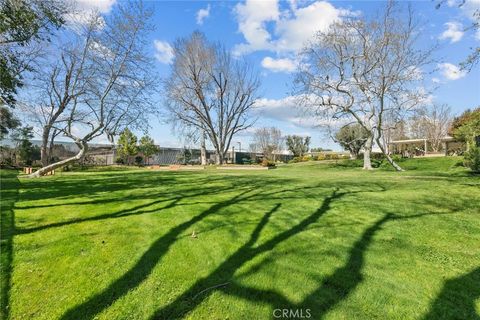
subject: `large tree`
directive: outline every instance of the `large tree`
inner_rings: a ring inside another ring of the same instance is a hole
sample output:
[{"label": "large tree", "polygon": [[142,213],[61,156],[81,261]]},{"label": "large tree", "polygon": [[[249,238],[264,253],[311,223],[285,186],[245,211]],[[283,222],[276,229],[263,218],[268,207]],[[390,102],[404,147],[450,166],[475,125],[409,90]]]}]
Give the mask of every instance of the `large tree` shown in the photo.
[{"label": "large tree", "polygon": [[62,50],[57,63],[53,63],[48,74],[49,81],[38,90],[41,103],[48,112],[40,112],[40,116],[47,115],[44,128],[44,136],[51,136],[45,132],[54,129],[75,142],[79,149],[79,153],[70,158],[45,166],[31,176],[40,176],[54,169],[83,158],[88,150],[88,142],[103,135],[110,137],[118,134],[127,127],[135,128],[148,125],[146,114],[154,111],[154,106],[151,99],[154,82],[152,75],[151,59],[147,53],[147,43],[146,36],[151,29],[148,21],[152,13],[140,3],[117,4],[114,11],[105,18],[93,16],[85,33],[86,37]]},{"label": "large tree", "polygon": [[33,70],[33,59],[37,50],[31,48],[32,42],[44,40],[48,40],[53,31],[63,25],[64,21],[64,16],[67,8],[64,1],[52,0],[2,0],[0,10],[0,104],[14,105],[16,101],[17,88],[23,86],[23,75],[25,71]]},{"label": "large tree", "polygon": [[165,102],[171,120],[194,129],[201,134],[205,133],[216,152],[216,158],[217,164],[223,164],[233,136],[237,133],[248,128],[252,125],[250,112],[254,107],[258,89],[260,84],[256,73],[248,63],[243,60],[233,58],[230,52],[221,45],[208,42],[203,34],[195,32],[191,36],[176,41],[173,49],[175,56],[168,79],[164,82]]},{"label": "large tree", "polygon": [[413,21],[413,14],[410,10],[404,11],[401,6],[389,1],[381,12],[369,19],[362,16],[347,18],[332,25],[327,31],[319,32],[301,54],[302,63],[296,77],[296,83],[301,103],[317,116],[349,122],[354,121],[361,125],[369,134],[365,145],[364,162],[364,169],[371,169],[370,153],[374,140],[396,170],[402,170],[387,153],[382,140],[385,116],[389,113],[395,113],[398,119],[402,118],[401,114],[414,108],[425,101],[426,91],[421,85],[423,67],[431,63],[431,49],[419,49],[418,42],[421,33],[418,25]]}]

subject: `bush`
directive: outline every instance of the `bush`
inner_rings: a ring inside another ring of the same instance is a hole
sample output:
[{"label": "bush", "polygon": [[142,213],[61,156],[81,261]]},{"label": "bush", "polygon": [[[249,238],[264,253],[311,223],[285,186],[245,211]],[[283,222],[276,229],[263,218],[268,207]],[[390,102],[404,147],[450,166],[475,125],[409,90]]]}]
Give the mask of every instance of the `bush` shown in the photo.
[{"label": "bush", "polygon": [[363,160],[353,159],[345,159],[347,160],[343,160],[334,165],[335,167],[339,166],[340,167],[348,167],[352,168],[355,167],[363,167]]},{"label": "bush", "polygon": [[293,159],[289,160],[288,163],[294,163],[301,162],[301,158],[299,157],[293,157]]},{"label": "bush", "polygon": [[136,156],[135,159],[135,163],[139,166],[141,165],[143,161],[143,157],[141,156]]},{"label": "bush", "polygon": [[249,165],[254,163],[254,160],[253,160],[249,158],[242,158],[242,160],[241,160],[244,165]]},{"label": "bush", "polygon": [[261,166],[266,167],[275,167],[276,165],[275,163],[266,159],[265,159],[261,162]]},{"label": "bush", "polygon": [[473,172],[480,173],[480,147],[471,147],[469,151],[465,152],[464,159],[464,164],[465,166],[470,168]]},{"label": "bush", "polygon": [[124,159],[122,157],[118,157],[115,159],[115,163],[120,165],[124,164]]},{"label": "bush", "polygon": [[309,155],[305,155],[301,157],[300,160],[302,162],[304,162],[312,160],[312,157]]}]

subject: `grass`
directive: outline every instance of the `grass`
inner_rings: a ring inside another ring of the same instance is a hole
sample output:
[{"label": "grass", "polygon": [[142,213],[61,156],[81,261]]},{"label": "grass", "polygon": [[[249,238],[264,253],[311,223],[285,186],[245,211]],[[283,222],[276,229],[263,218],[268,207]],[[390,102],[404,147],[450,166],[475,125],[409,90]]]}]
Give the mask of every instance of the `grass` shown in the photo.
[{"label": "grass", "polygon": [[[457,166],[458,158],[410,159],[402,163],[408,170],[399,174],[383,168],[370,173],[359,169],[312,162],[282,166],[270,171],[241,171],[171,172],[139,170],[63,173],[40,179],[17,179],[12,172],[2,171],[2,313],[14,319],[271,319],[275,309],[308,310],[314,319],[480,319],[480,178]],[[194,230],[198,238],[190,237]]]}]

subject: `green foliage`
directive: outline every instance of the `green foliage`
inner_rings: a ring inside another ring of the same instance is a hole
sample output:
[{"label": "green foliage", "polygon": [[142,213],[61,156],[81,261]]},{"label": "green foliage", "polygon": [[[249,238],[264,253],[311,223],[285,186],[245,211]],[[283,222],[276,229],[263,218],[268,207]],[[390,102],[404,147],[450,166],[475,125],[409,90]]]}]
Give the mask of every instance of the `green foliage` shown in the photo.
[{"label": "green foliage", "polygon": [[303,137],[295,135],[290,135],[286,137],[286,144],[289,151],[293,153],[294,157],[301,157],[306,153],[308,152],[309,148],[310,141],[310,137]]},{"label": "green foliage", "polygon": [[459,117],[455,118],[450,129],[450,133],[458,140],[463,141],[467,143],[471,146],[475,145],[475,140],[477,136],[480,136],[480,107],[473,110],[467,110],[460,115]]},{"label": "green foliage", "polygon": [[465,166],[470,168],[473,172],[480,173],[480,147],[471,147],[464,155],[464,162]]},{"label": "green foliage", "polygon": [[335,139],[344,149],[348,151],[352,154],[354,158],[357,158],[361,149],[365,144],[369,136],[369,132],[363,128],[360,124],[351,124],[353,125],[348,125],[341,128],[335,135]]},{"label": "green foliage", "polygon": [[159,152],[159,146],[155,145],[154,141],[150,136],[146,135],[140,139],[138,149],[145,157],[145,159],[147,159],[153,155]]},{"label": "green foliage", "polygon": [[241,160],[243,164],[248,165],[254,164],[255,162],[256,161],[250,158],[242,158]]},{"label": "green foliage", "polygon": [[274,167],[277,165],[274,162],[267,159],[264,159],[263,161],[262,159],[261,166],[266,167]]},{"label": "green foliage", "polygon": [[33,161],[40,159],[40,149],[38,146],[34,146],[30,141],[33,137],[33,127],[26,126],[19,129],[12,135],[13,139],[16,143],[16,151],[18,156],[21,163],[29,166],[32,165]]},{"label": "green foliage", "polygon": [[191,150],[185,147],[184,146],[182,154],[177,157],[177,161],[182,164],[186,164],[190,163],[190,162],[192,158],[192,154]]},{"label": "green foliage", "polygon": [[7,107],[0,106],[0,140],[3,140],[5,136],[9,133],[10,130],[18,128],[20,125],[20,120],[15,117],[10,109],[6,108]]},{"label": "green foliage", "polygon": [[136,155],[135,160],[136,165],[140,166],[141,165],[143,161],[143,157],[141,156],[137,156]]},{"label": "green foliage", "polygon": [[118,140],[117,147],[118,152],[119,156],[123,159],[125,164],[130,164],[130,158],[138,153],[137,144],[137,138],[127,127],[120,135]]},{"label": "green foliage", "polygon": [[14,105],[17,88],[23,86],[22,73],[33,69],[31,61],[23,57],[22,49],[28,45],[32,40],[47,40],[50,34],[64,24],[64,15],[66,12],[66,5],[64,1],[50,0],[3,0],[1,3],[0,14],[0,32],[1,36],[0,43],[1,47],[0,62],[0,102],[10,105]]}]

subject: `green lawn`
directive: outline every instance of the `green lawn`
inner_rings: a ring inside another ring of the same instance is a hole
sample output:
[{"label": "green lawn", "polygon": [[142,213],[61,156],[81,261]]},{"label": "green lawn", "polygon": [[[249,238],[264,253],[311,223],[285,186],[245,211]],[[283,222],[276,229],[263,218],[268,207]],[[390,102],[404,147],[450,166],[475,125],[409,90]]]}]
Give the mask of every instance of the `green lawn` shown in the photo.
[{"label": "green lawn", "polygon": [[[274,309],[308,310],[313,319],[480,319],[480,178],[457,166],[458,158],[410,160],[401,164],[409,170],[399,173],[382,169],[371,172],[314,162],[286,165],[270,171],[239,171],[171,172],[140,170],[65,173],[39,179],[17,179],[14,172],[2,171],[2,315],[17,319],[272,319]],[[198,237],[190,237],[194,230]]]}]

